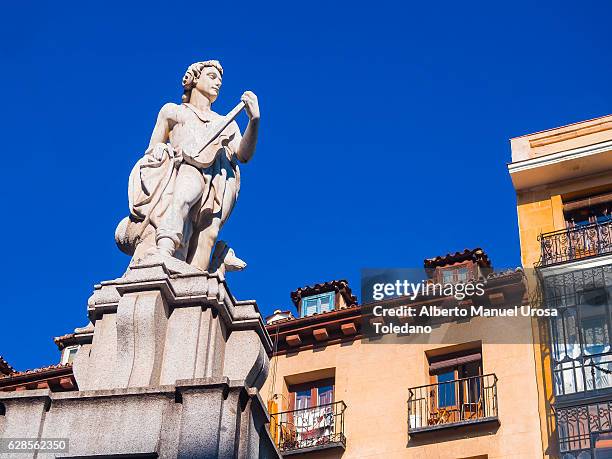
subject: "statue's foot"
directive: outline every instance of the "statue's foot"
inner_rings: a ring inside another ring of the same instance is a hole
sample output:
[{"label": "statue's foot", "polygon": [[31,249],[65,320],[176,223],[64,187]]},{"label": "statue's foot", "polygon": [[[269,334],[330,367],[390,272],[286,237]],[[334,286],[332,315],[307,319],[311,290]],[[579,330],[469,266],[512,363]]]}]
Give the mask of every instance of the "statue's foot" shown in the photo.
[{"label": "statue's foot", "polygon": [[143,264],[147,264],[151,262],[160,261],[164,261],[169,262],[175,259],[171,254],[166,251],[162,250],[156,246],[152,246],[143,251],[139,256],[134,256],[129,264],[128,271],[131,267]]},{"label": "statue's foot", "polygon": [[153,256],[158,254],[158,250],[156,246],[152,246],[145,251],[141,259],[145,259]]},{"label": "statue's foot", "polygon": [[241,259],[236,256],[234,250],[230,248],[224,258],[223,261],[226,271],[240,271],[244,269],[247,265],[247,263]]},{"label": "statue's foot", "polygon": [[[149,248],[144,252],[143,259],[146,259],[152,256],[173,257],[174,253],[174,245],[168,245],[161,243],[163,244],[156,245]],[[164,240],[162,239],[160,243]]]},{"label": "statue's foot", "polygon": [[162,264],[172,273],[184,274],[197,273],[203,272],[203,270],[195,266],[193,266],[169,253],[155,246],[146,249],[141,258],[132,260],[124,277],[129,276],[131,269],[146,266]]}]

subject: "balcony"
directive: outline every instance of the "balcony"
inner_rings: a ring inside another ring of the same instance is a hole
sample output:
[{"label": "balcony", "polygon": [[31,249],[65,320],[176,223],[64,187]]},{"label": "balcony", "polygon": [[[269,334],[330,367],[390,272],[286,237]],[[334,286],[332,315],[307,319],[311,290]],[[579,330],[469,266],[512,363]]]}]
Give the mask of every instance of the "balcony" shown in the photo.
[{"label": "balcony", "polygon": [[498,423],[497,384],[497,377],[493,374],[459,379],[440,383],[421,386],[409,389],[408,409],[409,429],[409,434],[413,435],[422,432],[435,431],[447,428],[475,424],[490,423]]},{"label": "balcony", "polygon": [[344,433],[344,413],[347,407],[342,400],[334,403],[322,405],[315,407],[277,413],[271,415],[270,432],[278,448],[284,456],[331,448],[346,448],[346,439]]},{"label": "balcony", "polygon": [[612,450],[612,437],[609,428],[612,422],[612,403],[609,399],[589,404],[574,405],[568,408],[560,408],[555,410],[559,443],[559,448],[563,458],[604,458],[609,457]]},{"label": "balcony", "polygon": [[541,245],[541,258],[538,264],[539,267],[543,267],[580,259],[612,253],[612,220],[601,223],[594,223],[542,234],[538,238]]}]

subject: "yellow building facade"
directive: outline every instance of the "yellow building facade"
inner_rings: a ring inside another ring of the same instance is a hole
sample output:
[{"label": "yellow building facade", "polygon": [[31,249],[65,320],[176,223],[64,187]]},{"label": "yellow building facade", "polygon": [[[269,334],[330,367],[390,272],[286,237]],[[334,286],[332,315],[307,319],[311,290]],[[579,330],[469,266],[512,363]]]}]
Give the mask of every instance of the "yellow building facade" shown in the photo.
[{"label": "yellow building facade", "polygon": [[560,317],[551,321],[541,321],[533,323],[542,438],[546,457],[561,457],[565,459],[612,458],[611,412],[612,402],[612,356],[610,352],[610,315],[612,287],[612,143],[612,115],[511,139],[512,162],[508,167],[516,193],[522,263],[529,277],[532,303],[558,310]]},{"label": "yellow building facade", "polygon": [[[371,304],[358,305],[345,281],[335,281],[299,289],[292,294],[297,317],[287,311],[278,311],[267,319],[267,328],[276,346],[269,377],[261,392],[271,412],[271,433],[283,455],[302,458],[417,458],[450,459],[536,458],[543,456],[530,318],[511,320],[504,318],[479,317],[463,321],[449,320],[434,324],[432,332],[426,336],[391,334],[375,339],[364,330],[380,317],[373,317]],[[482,250],[475,249],[426,260],[424,265],[433,275],[479,277],[480,268],[491,270],[490,262]],[[512,304],[528,304],[523,272],[488,273],[484,303],[501,307]],[[459,302],[452,298],[436,298],[435,302],[446,307],[469,306],[470,300]],[[380,302],[391,307],[405,304],[402,298]],[[429,300],[418,299],[410,304],[423,305]]]}]

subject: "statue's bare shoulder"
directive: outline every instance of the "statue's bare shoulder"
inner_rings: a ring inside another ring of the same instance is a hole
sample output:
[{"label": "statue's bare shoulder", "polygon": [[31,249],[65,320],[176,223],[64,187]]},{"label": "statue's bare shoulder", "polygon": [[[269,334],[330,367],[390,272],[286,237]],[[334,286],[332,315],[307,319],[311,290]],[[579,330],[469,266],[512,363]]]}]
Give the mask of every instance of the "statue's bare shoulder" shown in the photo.
[{"label": "statue's bare shoulder", "polygon": [[158,118],[168,121],[173,124],[184,122],[184,114],[183,112],[184,108],[180,105],[171,102],[163,105],[160,110]]}]

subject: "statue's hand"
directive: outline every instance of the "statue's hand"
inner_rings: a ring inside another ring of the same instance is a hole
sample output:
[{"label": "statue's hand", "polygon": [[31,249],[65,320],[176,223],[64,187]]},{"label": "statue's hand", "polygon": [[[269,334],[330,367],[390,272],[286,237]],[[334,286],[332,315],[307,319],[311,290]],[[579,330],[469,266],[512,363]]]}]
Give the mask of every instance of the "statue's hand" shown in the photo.
[{"label": "statue's hand", "polygon": [[258,120],[260,117],[260,113],[257,96],[253,92],[249,91],[245,91],[240,99],[245,103],[245,109],[248,116],[250,120]]},{"label": "statue's hand", "polygon": [[161,143],[157,143],[157,144],[147,150],[146,153],[147,154],[151,156],[157,161],[162,161],[164,158],[164,156],[167,152],[167,148],[166,144]]}]

